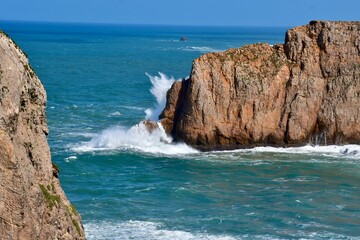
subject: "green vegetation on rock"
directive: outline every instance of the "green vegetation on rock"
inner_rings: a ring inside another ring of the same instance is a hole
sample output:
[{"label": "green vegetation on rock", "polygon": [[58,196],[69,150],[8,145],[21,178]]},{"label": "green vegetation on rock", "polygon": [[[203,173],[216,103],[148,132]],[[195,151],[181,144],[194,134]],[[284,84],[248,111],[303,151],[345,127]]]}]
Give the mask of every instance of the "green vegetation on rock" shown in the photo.
[{"label": "green vegetation on rock", "polygon": [[60,204],[61,203],[60,196],[55,194],[52,194],[48,191],[55,190],[50,188],[52,187],[49,185],[48,184],[47,189],[44,185],[40,184],[40,188],[44,196],[47,201],[49,207],[52,211],[52,209],[55,205],[57,208]]},{"label": "green vegetation on rock", "polygon": [[81,236],[81,231],[80,227],[78,223],[75,219],[72,219],[72,222],[80,236]]}]

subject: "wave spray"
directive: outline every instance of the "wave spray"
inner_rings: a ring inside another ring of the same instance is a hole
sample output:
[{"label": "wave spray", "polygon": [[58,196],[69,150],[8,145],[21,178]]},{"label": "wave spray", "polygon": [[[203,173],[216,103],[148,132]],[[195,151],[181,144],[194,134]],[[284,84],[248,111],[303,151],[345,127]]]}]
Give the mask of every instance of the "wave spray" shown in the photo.
[{"label": "wave spray", "polygon": [[[103,131],[81,146],[73,148],[74,151],[81,152],[109,150],[124,150],[131,149],[150,153],[171,154],[169,155],[180,154],[185,154],[196,153],[199,152],[183,143],[173,143],[173,139],[167,135],[164,129],[160,123],[157,123],[158,127],[150,132],[144,123],[141,122],[129,128],[121,126],[113,126]],[[176,79],[159,72],[159,76],[152,76],[146,73],[152,84],[150,91],[156,99],[156,104],[154,109],[145,109],[146,114],[145,119],[154,121],[156,122],[161,112],[164,108],[166,103],[166,93]]]}]

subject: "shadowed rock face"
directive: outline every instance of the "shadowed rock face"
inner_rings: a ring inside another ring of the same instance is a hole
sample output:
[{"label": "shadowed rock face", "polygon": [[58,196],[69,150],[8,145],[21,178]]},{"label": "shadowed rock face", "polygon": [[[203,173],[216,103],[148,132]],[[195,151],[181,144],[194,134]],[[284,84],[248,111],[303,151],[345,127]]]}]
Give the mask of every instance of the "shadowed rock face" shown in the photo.
[{"label": "shadowed rock face", "polygon": [[25,55],[10,38],[0,31],[0,239],[84,239],[84,233],[79,214],[67,199],[60,185],[58,178],[58,170],[56,166],[52,165],[50,152],[46,137],[48,132],[45,109],[46,105],[46,93],[39,79],[31,68]]},{"label": "shadowed rock face", "polygon": [[183,141],[199,149],[207,150],[240,148],[261,145],[285,146],[306,144],[310,141],[319,144],[331,144],[360,143],[360,22],[342,22],[312,21],[307,25],[288,30],[284,45],[253,44],[237,49],[230,49],[224,52],[206,54],[194,60],[190,78],[182,82],[175,82],[167,95],[167,104],[160,117],[165,129],[178,141]]}]

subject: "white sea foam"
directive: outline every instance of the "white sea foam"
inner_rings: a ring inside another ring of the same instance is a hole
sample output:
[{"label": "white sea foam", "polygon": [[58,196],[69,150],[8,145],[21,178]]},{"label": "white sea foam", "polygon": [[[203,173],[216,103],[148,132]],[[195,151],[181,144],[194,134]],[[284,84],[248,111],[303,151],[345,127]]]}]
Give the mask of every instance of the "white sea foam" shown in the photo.
[{"label": "white sea foam", "polygon": [[360,157],[360,145],[345,145],[340,148],[340,153],[345,155],[358,156]]},{"label": "white sea foam", "polygon": [[[146,221],[130,221],[132,220],[118,223],[101,221],[102,222],[93,222],[85,223],[84,226],[87,239],[92,240],[130,240],[128,239],[137,240],[182,240],[248,240],[252,239],[261,240],[276,240],[288,238],[301,239],[345,239],[354,240],[359,238],[357,237],[348,236],[325,231],[314,232],[301,230],[294,231],[282,230],[277,231],[279,235],[288,236],[283,238],[269,234],[259,235],[246,234],[235,236],[226,235],[224,234],[218,235],[205,232],[192,232],[181,230],[167,229],[162,223]],[[307,228],[319,224],[315,223],[311,223],[311,225],[301,224]],[[256,213],[250,213],[246,216],[256,216]],[[323,228],[328,226],[321,226]]]},{"label": "white sea foam", "polygon": [[122,114],[118,111],[117,111],[110,113],[109,116],[121,116]]},{"label": "white sea foam", "polygon": [[[160,123],[158,123],[158,128],[150,132],[142,121],[140,123],[128,128],[121,126],[114,126],[109,128],[94,136],[91,140],[71,149],[77,152],[83,152],[107,150],[122,150],[131,149],[149,153],[156,153],[173,155],[180,154],[187,154],[196,153],[199,152],[183,143],[173,143],[173,139],[165,133],[165,131]],[[173,77],[169,77],[163,73],[159,72],[159,76],[153,76],[146,74],[149,78],[152,84],[150,91],[156,99],[156,105],[155,109],[146,109],[146,118],[157,122],[158,118],[166,103],[166,93],[175,80]],[[115,112],[111,115],[118,116],[121,112]],[[123,106],[129,108],[129,106]]]},{"label": "white sea foam", "polygon": [[180,42],[180,40],[178,39],[161,39],[157,40],[154,41],[158,42]]},{"label": "white sea foam", "polygon": [[189,47],[182,48],[182,50],[187,51],[193,51],[202,53],[215,52],[220,52],[225,50],[221,49],[216,49],[208,47],[203,47],[191,46],[187,46]]},{"label": "white sea foam", "polygon": [[121,126],[116,126],[106,129],[88,142],[71,149],[77,152],[83,152],[107,150],[122,150],[131,149],[149,153],[156,153],[173,155],[180,154],[185,154],[196,153],[197,151],[182,143],[172,143],[172,138],[167,135],[161,125],[150,133],[142,122],[136,125],[135,125],[129,129]]},{"label": "white sea foam", "polygon": [[230,151],[223,151],[226,152],[259,152],[282,153],[305,154],[332,154],[337,156],[342,155],[357,157],[360,157],[360,145],[337,145],[319,146],[305,145],[307,146],[299,147],[290,147],[286,148],[280,147],[258,147],[247,149],[242,149]]},{"label": "white sea foam", "polygon": [[78,158],[75,156],[70,156],[64,159],[66,163],[67,162],[68,162],[72,160],[76,160]]},{"label": "white sea foam", "polygon": [[149,78],[152,84],[150,91],[152,94],[156,99],[156,104],[155,109],[145,109],[146,117],[144,118],[152,120],[157,121],[159,116],[161,112],[164,108],[166,103],[166,94],[167,92],[170,88],[174,81],[176,81],[177,80],[172,77],[168,77],[166,74],[159,72],[159,76],[152,76],[146,73],[146,74]]},{"label": "white sea foam", "polygon": [[[91,138],[96,136],[96,134],[87,132],[66,132],[68,133],[64,133],[61,135],[65,136],[80,137]],[[91,130],[90,128],[89,130]]]},{"label": "white sea foam", "polygon": [[87,239],[91,240],[95,240],[99,239],[103,240],[108,239],[116,240],[120,239],[124,240],[128,239],[139,240],[147,239],[148,240],[216,240],[232,240],[239,239],[234,237],[225,235],[214,235],[206,233],[193,233],[185,231],[164,229],[161,223],[150,222],[144,221],[126,221],[118,224],[106,222],[88,223],[84,224]]},{"label": "white sea foam", "polygon": [[146,109],[142,107],[133,106],[121,105],[118,107],[121,107],[127,109],[134,110],[143,111]]}]

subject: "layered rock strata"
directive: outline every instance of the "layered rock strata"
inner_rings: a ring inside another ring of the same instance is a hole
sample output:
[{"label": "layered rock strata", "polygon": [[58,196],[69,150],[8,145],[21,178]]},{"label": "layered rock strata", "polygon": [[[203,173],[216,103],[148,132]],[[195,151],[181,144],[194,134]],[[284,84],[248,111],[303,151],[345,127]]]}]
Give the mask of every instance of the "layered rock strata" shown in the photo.
[{"label": "layered rock strata", "polygon": [[167,104],[160,117],[163,127],[178,141],[183,141],[199,149],[209,150],[218,149],[230,149],[264,145],[282,146],[303,145],[311,142],[315,144],[331,144],[360,143],[360,22],[312,21],[307,25],[287,30],[285,44],[272,45],[266,44],[255,44],[236,49],[230,49],[223,52],[206,54],[194,60],[190,78],[181,82],[175,82],[167,94]]},{"label": "layered rock strata", "polygon": [[59,169],[51,161],[50,152],[46,137],[48,133],[45,110],[46,104],[46,93],[43,86],[29,64],[27,57],[13,41],[5,34],[0,31],[0,239],[85,239],[80,217],[75,208],[67,199],[60,185],[58,178]]}]

